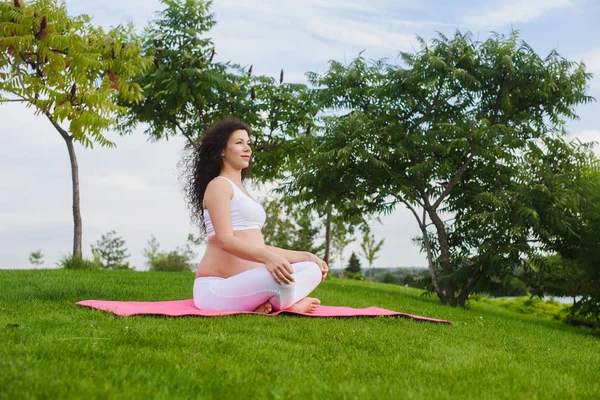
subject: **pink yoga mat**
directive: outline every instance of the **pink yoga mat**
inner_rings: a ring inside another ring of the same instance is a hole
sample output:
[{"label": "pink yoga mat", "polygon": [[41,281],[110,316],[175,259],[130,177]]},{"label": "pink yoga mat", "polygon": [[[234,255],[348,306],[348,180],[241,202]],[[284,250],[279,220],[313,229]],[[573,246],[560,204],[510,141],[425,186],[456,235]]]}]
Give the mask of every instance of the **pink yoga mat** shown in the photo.
[{"label": "pink yoga mat", "polygon": [[120,301],[88,300],[77,302],[77,305],[89,307],[105,311],[111,312],[117,315],[124,316],[147,314],[155,315],[178,316],[194,315],[201,316],[219,316],[237,314],[255,314],[273,316],[282,313],[298,314],[313,317],[342,317],[365,316],[376,316],[380,315],[389,316],[397,316],[417,320],[454,325],[449,321],[425,317],[398,312],[376,307],[356,308],[337,306],[328,306],[320,305],[314,313],[298,313],[286,310],[282,311],[275,311],[269,314],[264,314],[248,311],[222,311],[200,310],[195,307],[192,299],[188,300],[165,301],[151,302],[128,302]]}]

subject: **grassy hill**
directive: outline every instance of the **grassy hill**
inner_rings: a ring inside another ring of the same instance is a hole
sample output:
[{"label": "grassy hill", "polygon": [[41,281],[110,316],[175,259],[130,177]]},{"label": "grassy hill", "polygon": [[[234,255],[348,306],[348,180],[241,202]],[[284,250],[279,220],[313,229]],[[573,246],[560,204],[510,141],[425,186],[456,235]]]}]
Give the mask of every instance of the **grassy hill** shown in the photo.
[{"label": "grassy hill", "polygon": [[395,285],[330,279],[321,284],[313,294],[325,305],[373,306],[453,321],[454,326],[413,321],[395,317],[357,318],[311,318],[287,315],[274,316],[242,315],[223,317],[122,317],[74,305],[77,300],[92,299],[152,301],[191,298],[193,274],[114,271],[29,270],[0,272],[0,399],[33,398],[109,398],[130,399],[146,397],[159,399],[188,398],[333,399],[484,398],[600,398],[600,340],[585,331],[553,321],[515,313],[492,304],[474,303],[469,310],[441,306],[436,298],[424,298],[418,290]]}]

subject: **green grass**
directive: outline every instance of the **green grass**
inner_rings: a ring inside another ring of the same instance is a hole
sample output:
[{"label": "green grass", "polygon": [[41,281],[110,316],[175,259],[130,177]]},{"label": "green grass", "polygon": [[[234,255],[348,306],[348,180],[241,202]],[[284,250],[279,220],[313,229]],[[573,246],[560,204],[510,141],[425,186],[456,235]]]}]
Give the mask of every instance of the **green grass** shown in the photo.
[{"label": "green grass", "polygon": [[209,398],[353,399],[468,398],[479,399],[600,398],[600,340],[587,332],[552,320],[516,313],[492,304],[474,302],[469,310],[443,306],[434,298],[425,298],[416,290],[389,284],[334,280],[323,282],[314,293],[325,305],[374,306],[454,321],[454,326],[413,321],[396,317],[354,318],[312,318],[288,315],[275,316],[241,315],[222,317],[165,317],[147,316],[123,317],[75,305],[76,301],[87,299],[133,300],[146,301],[190,298],[193,274],[125,271],[30,270],[26,271],[0,271],[0,398],[72,399]]}]

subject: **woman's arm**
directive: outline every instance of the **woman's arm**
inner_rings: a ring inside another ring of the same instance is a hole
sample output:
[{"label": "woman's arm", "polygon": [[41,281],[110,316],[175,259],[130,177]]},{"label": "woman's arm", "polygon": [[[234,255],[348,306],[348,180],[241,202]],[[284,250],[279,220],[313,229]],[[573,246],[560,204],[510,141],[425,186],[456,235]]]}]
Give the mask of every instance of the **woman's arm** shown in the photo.
[{"label": "woman's arm", "polygon": [[288,250],[280,248],[274,246],[266,245],[267,250],[279,255],[283,257],[289,261],[287,262],[293,263],[305,261],[313,261],[312,259],[313,255],[309,252],[301,251]]}]

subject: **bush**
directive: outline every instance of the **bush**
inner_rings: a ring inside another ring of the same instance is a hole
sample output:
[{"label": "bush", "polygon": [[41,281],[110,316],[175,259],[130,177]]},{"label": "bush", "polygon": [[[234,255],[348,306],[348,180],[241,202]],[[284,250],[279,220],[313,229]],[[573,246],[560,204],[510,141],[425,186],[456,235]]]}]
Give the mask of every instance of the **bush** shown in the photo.
[{"label": "bush", "polygon": [[43,265],[43,255],[40,248],[40,250],[35,251],[30,253],[29,260],[31,264],[35,266],[39,266]]},{"label": "bush", "polygon": [[61,268],[75,270],[94,270],[103,268],[102,267],[99,259],[96,255],[93,260],[88,259],[81,257],[74,257],[70,255],[65,256],[59,260],[58,264]]},{"label": "bush", "polygon": [[157,254],[154,258],[150,260],[150,270],[153,271],[176,272],[191,272],[190,261],[188,257],[184,254],[182,254],[176,250],[168,253],[161,252]]},{"label": "bush", "polygon": [[202,243],[202,239],[195,236],[189,233],[185,247],[178,247],[174,250],[169,252],[160,251],[160,245],[156,238],[152,235],[148,241],[148,245],[143,251],[150,271],[179,272],[189,272],[193,271],[191,263],[196,254],[192,248]]},{"label": "bush", "polygon": [[512,299],[506,299],[502,298],[497,300],[478,294],[474,294],[468,297],[471,300],[498,305],[504,308],[524,314],[528,314],[550,319],[565,321],[570,305],[561,304],[553,299],[544,301],[538,297],[531,298],[526,296]]},{"label": "bush", "polygon": [[358,280],[362,281],[366,280],[366,276],[362,273],[360,272],[356,273],[352,272],[345,272],[347,273],[343,276],[347,279]]},{"label": "bush", "polygon": [[396,284],[397,282],[397,280],[393,273],[392,273],[388,271],[383,276],[382,282],[385,283],[389,283]]}]

